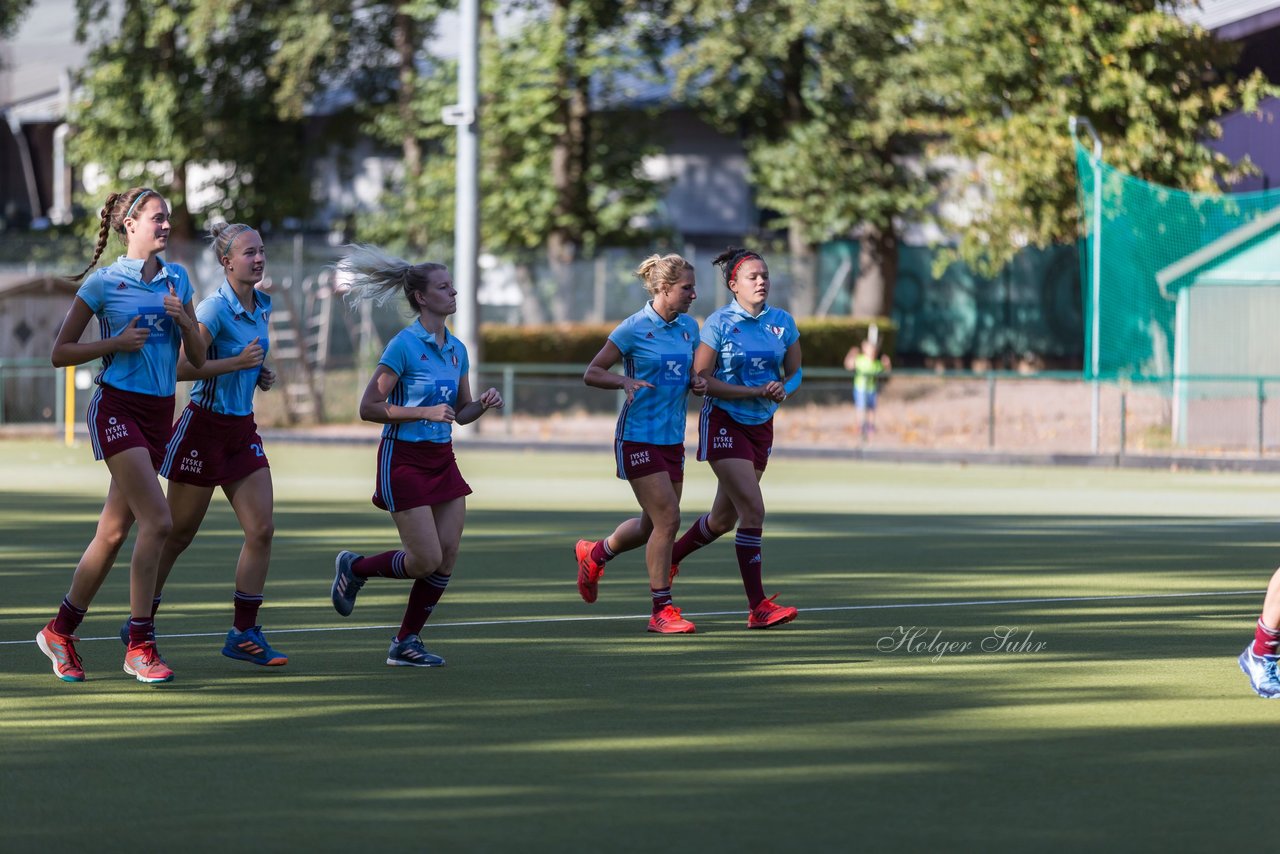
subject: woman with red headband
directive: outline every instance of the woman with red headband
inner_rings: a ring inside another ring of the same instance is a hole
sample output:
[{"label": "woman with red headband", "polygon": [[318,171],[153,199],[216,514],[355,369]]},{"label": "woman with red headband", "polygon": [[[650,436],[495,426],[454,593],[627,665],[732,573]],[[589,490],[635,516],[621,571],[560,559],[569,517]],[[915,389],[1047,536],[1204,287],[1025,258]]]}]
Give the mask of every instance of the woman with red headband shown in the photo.
[{"label": "woman with red headband", "polygon": [[797,608],[780,606],[764,594],[762,538],[765,508],[760,485],[773,445],[773,413],[801,385],[801,351],[796,323],[788,312],[766,304],[771,284],[767,264],[758,253],[733,247],[714,259],[735,299],[712,314],[702,326],[701,340],[694,358],[694,373],[706,378],[705,400],[700,419],[698,459],[709,463],[717,479],[717,491],[710,511],[699,518],[674,546],[672,554],[672,577],[685,557],[737,526],[735,549],[749,608],[747,628],[766,629],[794,620]]}]

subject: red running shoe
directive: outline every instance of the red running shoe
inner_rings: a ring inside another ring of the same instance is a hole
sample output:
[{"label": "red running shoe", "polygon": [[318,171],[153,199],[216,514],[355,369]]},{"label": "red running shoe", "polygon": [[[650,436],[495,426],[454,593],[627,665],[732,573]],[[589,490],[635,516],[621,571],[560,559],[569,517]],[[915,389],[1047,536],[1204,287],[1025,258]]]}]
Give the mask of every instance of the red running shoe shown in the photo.
[{"label": "red running shoe", "polygon": [[789,622],[796,618],[798,611],[795,607],[775,605],[774,600],[778,594],[761,601],[750,613],[747,625],[748,629],[762,629],[769,628]]},{"label": "red running shoe", "polygon": [[668,634],[689,633],[695,633],[696,629],[695,624],[683,618],[680,609],[672,605],[667,605],[657,613],[652,615],[647,628],[648,632]]},{"label": "red running shoe", "polygon": [[577,580],[578,590],[583,600],[589,604],[596,602],[598,595],[598,583],[604,572],[604,566],[595,562],[591,557],[594,541],[580,540],[576,543],[575,551],[578,567],[578,576]]},{"label": "red running shoe", "polygon": [[122,670],[128,674],[135,676],[139,682],[151,684],[171,681],[174,675],[172,670],[166,665],[154,642],[148,641],[128,646]]},{"label": "red running shoe", "polygon": [[79,639],[76,635],[63,635],[54,631],[52,619],[36,636],[36,641],[40,649],[52,661],[54,674],[62,681],[75,682],[85,682],[85,674],[81,662],[74,645]]}]

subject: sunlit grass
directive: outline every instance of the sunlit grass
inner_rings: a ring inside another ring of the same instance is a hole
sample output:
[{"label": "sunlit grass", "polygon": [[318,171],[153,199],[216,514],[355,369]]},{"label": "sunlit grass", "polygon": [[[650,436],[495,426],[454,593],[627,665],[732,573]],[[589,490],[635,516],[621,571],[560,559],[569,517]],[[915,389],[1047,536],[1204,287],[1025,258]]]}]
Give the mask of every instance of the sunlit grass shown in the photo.
[{"label": "sunlit grass", "polygon": [[[175,569],[158,619],[162,650],[179,675],[169,686],[143,687],[122,673],[118,627],[127,611],[127,546],[81,629],[87,683],[59,683],[30,639],[56,608],[100,510],[108,479],[86,449],[17,441],[0,447],[0,778],[8,814],[4,850],[52,850],[73,836],[103,848],[378,850],[409,846],[447,850],[642,850],[665,839],[698,850],[1000,850],[1233,848],[1256,843],[1255,828],[1223,822],[1224,814],[1270,808],[1255,780],[1279,706],[1252,696],[1233,659],[1249,637],[1280,539],[1272,520],[1280,477],[1261,475],[886,465],[774,458],[766,476],[765,589],[803,610],[797,622],[770,632],[749,631],[731,535],[685,562],[674,591],[699,633],[669,638],[646,633],[649,589],[639,553],[611,562],[595,605],[584,605],[575,591],[574,540],[605,535],[636,508],[629,486],[613,477],[608,454],[495,453],[457,447],[461,468],[474,489],[455,577],[423,636],[449,665],[428,671],[383,664],[408,591],[403,581],[371,580],[350,619],[337,617],[327,599],[335,551],[395,548],[395,526],[371,505],[373,446],[271,446],[278,528],[262,619],[271,642],[291,656],[286,668],[256,668],[218,654],[229,622],[239,526],[219,495],[200,535]],[[707,508],[715,489],[706,467],[690,461],[684,503],[686,524]],[[70,778],[84,795],[55,819],[46,806]],[[1002,627],[1036,648],[982,648]],[[164,807],[143,827],[134,818],[140,791]],[[884,641],[916,629],[919,646],[894,648]]]}]

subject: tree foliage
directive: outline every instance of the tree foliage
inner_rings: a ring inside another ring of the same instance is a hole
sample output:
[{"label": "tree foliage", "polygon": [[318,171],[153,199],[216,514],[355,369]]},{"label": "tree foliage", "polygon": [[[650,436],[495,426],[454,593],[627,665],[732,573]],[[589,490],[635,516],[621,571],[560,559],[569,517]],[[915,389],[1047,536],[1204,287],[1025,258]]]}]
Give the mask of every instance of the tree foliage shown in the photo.
[{"label": "tree foliage", "polygon": [[1076,181],[1068,120],[1073,115],[1088,117],[1104,141],[1106,162],[1147,180],[1176,187],[1213,192],[1250,165],[1233,163],[1207,146],[1206,139],[1221,135],[1216,119],[1233,110],[1256,111],[1261,98],[1275,91],[1258,72],[1240,81],[1231,72],[1239,48],[1171,14],[1190,3],[1149,0],[928,0],[922,44],[929,58],[927,86],[938,93],[951,116],[938,129],[946,135],[942,150],[956,153],[972,167],[956,174],[955,194],[973,189],[978,199],[953,225],[961,236],[956,254],[988,275],[1003,266],[1025,245],[1045,246],[1075,240],[1078,228]]},{"label": "tree foliage", "polygon": [[[641,158],[658,151],[656,135],[647,131],[645,113],[626,107],[628,89],[646,74],[638,22],[623,15],[625,4],[614,0],[560,0],[531,10],[512,31],[500,31],[489,7],[481,26],[480,89],[480,243],[486,250],[518,259],[527,305],[535,320],[543,319],[539,306],[548,302],[553,318],[563,314],[567,272],[577,257],[598,247],[635,244],[648,234],[647,219],[655,210],[660,188],[642,175]],[[413,93],[409,114],[389,103],[376,111],[372,125],[382,142],[397,146],[410,134],[420,142],[422,157],[417,175],[405,168],[387,196],[382,211],[361,219],[362,238],[444,252],[454,236],[455,129],[440,122],[441,110],[456,99],[456,61],[423,57],[409,84]],[[550,281],[536,281],[537,257],[545,258],[553,273]]]},{"label": "tree foliage", "polygon": [[6,38],[12,35],[16,30],[24,15],[32,4],[33,0],[0,0],[0,38]]},{"label": "tree foliage", "polygon": [[[307,174],[300,166],[305,145],[302,116],[305,103],[321,84],[337,79],[370,22],[339,0],[275,2],[271,0],[125,0],[118,27],[93,46],[70,119],[76,130],[69,153],[76,165],[97,167],[112,189],[145,183],[164,189],[172,205],[175,237],[191,237],[196,230],[193,203],[209,214],[266,225],[309,215],[311,204]],[[77,0],[79,36],[84,39],[89,24],[105,18],[112,5],[108,0]],[[101,201],[97,192],[83,201],[95,213]]]},{"label": "tree foliage", "polygon": [[[918,160],[922,145],[919,116],[931,108],[925,93],[915,82],[913,5],[899,0],[743,0],[732,5],[713,0],[675,0],[667,18],[683,35],[686,46],[676,60],[677,92],[705,108],[720,128],[741,132],[760,206],[778,213],[790,232],[792,255],[811,253],[816,243],[857,230],[888,245],[876,263],[889,269],[865,269],[861,274],[879,279],[865,313],[884,313],[891,302],[898,224],[903,218],[919,216],[933,197],[926,171]],[[803,314],[815,307],[816,293],[811,271],[793,280],[792,304]]]}]

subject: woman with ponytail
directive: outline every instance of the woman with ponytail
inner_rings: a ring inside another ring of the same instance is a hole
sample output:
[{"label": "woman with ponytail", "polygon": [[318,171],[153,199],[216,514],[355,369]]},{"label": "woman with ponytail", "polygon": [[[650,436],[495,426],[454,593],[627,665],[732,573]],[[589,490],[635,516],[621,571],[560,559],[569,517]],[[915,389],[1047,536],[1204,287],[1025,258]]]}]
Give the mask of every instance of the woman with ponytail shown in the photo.
[{"label": "woman with ponytail", "polygon": [[248,225],[219,223],[210,228],[213,252],[224,271],[225,280],[215,293],[201,301],[195,312],[206,361],[198,368],[185,358],[178,365],[179,380],[195,380],[189,404],[176,423],[159,473],[169,480],[168,500],[174,524],[160,559],[155,601],[158,609],[161,590],[176,560],[193,540],[205,516],[215,488],[221,487],[245,535],[236,565],[232,624],[221,652],[224,656],[265,666],[283,666],[289,659],[269,645],[258,622],[273,539],[273,485],[267,458],[254,420],[253,403],[255,389],[269,390],[276,377],[264,363],[269,347],[270,297],[254,287],[264,278],[266,256],[261,235]]},{"label": "woman with ponytail", "polygon": [[719,485],[710,512],[700,517],[674,545],[672,575],[685,557],[737,526],[735,549],[749,608],[748,629],[766,629],[786,623],[797,617],[797,608],[779,605],[764,596],[762,538],[765,509],[760,485],[773,445],[773,413],[801,385],[801,350],[796,323],[789,313],[767,304],[770,283],[768,267],[759,253],[732,247],[712,262],[722,270],[726,286],[735,298],[706,319],[694,361],[694,372],[706,378],[706,398],[701,412],[698,460],[709,462]]},{"label": "woman with ponytail", "polygon": [[[606,562],[619,553],[644,545],[652,609],[647,631],[664,634],[694,633],[695,627],[673,603],[670,574],[672,545],[679,530],[688,391],[701,394],[706,382],[692,373],[693,355],[699,339],[698,325],[687,313],[696,297],[694,267],[679,255],[654,255],[646,259],[636,271],[651,298],[643,308],[619,324],[586,369],[583,382],[592,387],[625,392],[626,400],[619,415],[614,440],[617,477],[629,482],[643,513],[621,523],[609,537],[598,541],[580,540],[575,547],[579,593],[587,603],[595,602]],[[621,359],[625,367],[622,376],[610,371]]]},{"label": "woman with ponytail", "polygon": [[[86,676],[75,646],[75,632],[136,520],[138,527],[130,565],[130,618],[123,670],[143,683],[166,682],[174,677],[155,646],[153,605],[160,554],[172,526],[171,514],[157,477],[172,424],[179,348],[184,348],[193,366],[203,365],[204,351],[191,302],[193,293],[186,270],[159,257],[167,246],[170,229],[168,205],[155,190],[140,187],[109,196],[101,211],[99,235],[92,261],[74,280],[83,280],[56,338],[51,355],[55,367],[69,367],[101,359],[103,366],[86,416],[95,459],[104,460],[112,478],[94,538],[80,560],[58,614],[37,635],[38,646],[52,660],[54,675],[66,682],[81,682]],[[127,251],[112,264],[93,271],[113,232],[123,239]],[[101,340],[80,343],[85,327],[97,316]]]},{"label": "woman with ponytail", "polygon": [[337,264],[338,279],[347,281],[349,303],[371,300],[379,305],[398,293],[403,295],[416,319],[388,343],[359,403],[360,418],[385,425],[379,449],[373,505],[390,513],[399,533],[402,548],[365,557],[344,549],[336,557],[331,599],[340,616],[350,616],[360,589],[370,577],[413,579],[400,631],[392,638],[386,661],[389,666],[441,667],[446,660],[425,650],[420,634],[451,578],[458,553],[465,516],[465,498],[472,490],[459,473],[451,442],[452,424],[470,424],[491,408],[504,406],[500,393],[492,387],[473,399],[469,382],[469,360],[466,348],[445,326],[446,318],[456,312],[456,294],[448,268],[438,263],[411,264],[372,246],[357,246]]}]

